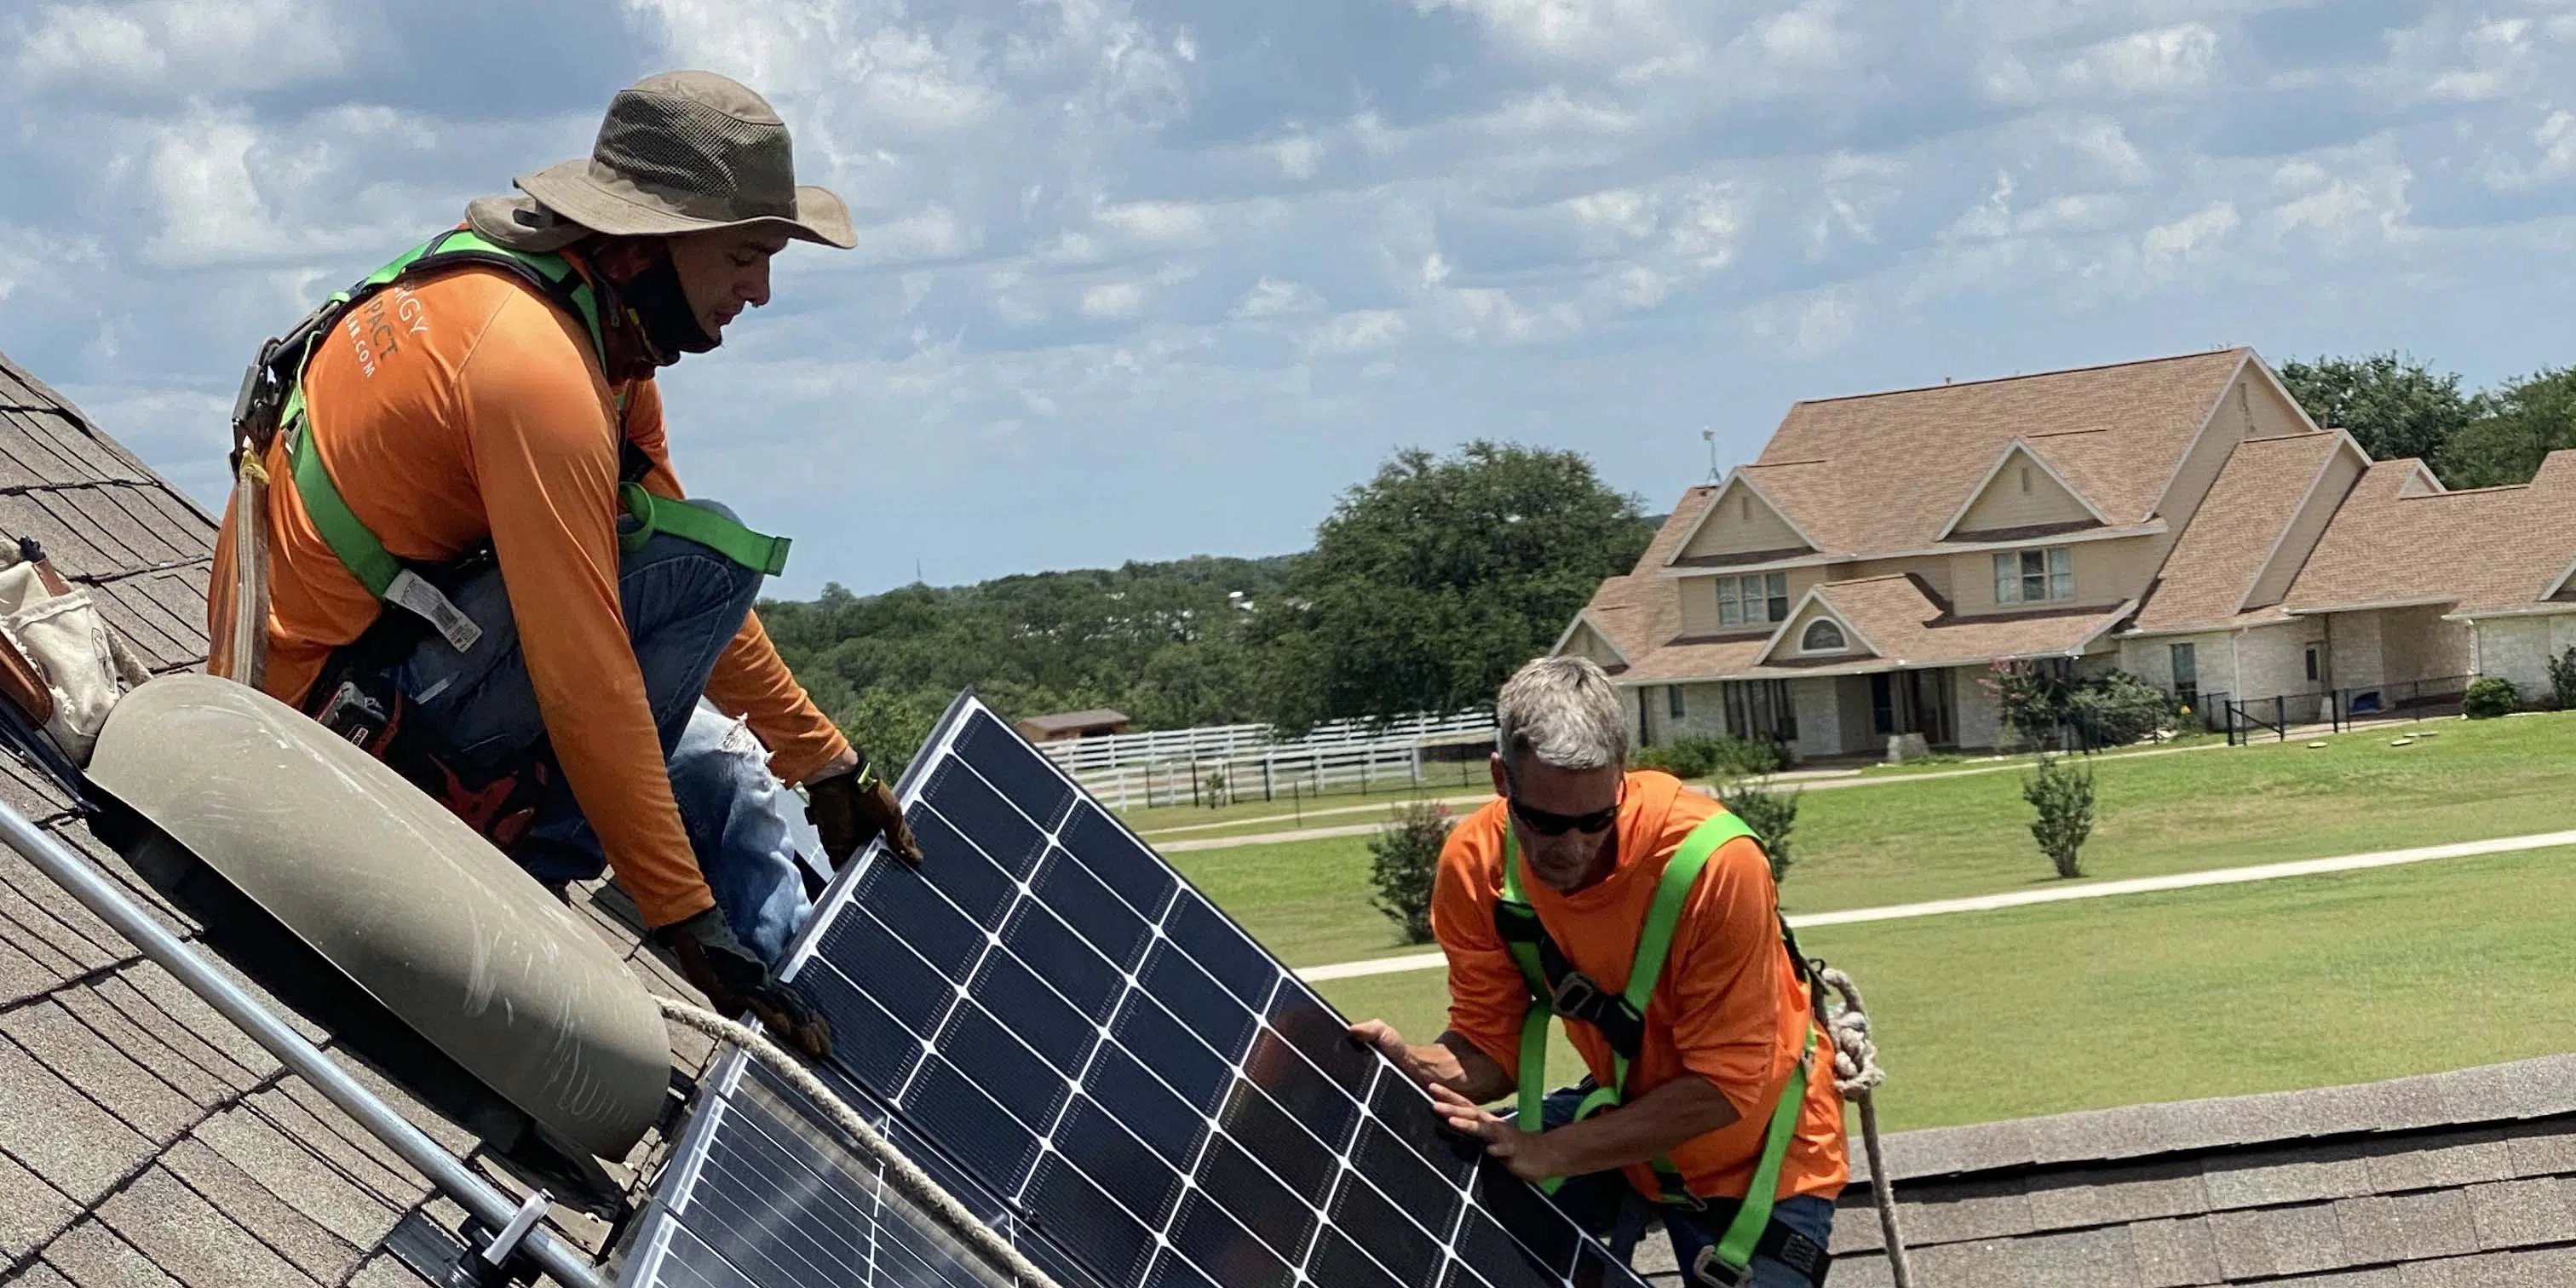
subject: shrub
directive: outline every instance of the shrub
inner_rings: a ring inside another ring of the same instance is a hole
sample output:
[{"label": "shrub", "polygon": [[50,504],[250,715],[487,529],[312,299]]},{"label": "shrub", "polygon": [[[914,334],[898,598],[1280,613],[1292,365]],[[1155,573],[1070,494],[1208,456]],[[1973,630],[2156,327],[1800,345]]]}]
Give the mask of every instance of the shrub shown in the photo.
[{"label": "shrub", "polygon": [[2062,714],[2084,748],[2116,747],[2139,742],[2176,723],[2179,709],[2174,696],[2125,672],[2114,670],[2083,679],[2066,693]]},{"label": "shrub", "polygon": [[2562,654],[2548,660],[2548,676],[2550,684],[2550,696],[2554,698],[2559,710],[2576,710],[2576,647],[2571,647]]},{"label": "shrub", "polygon": [[2068,680],[2038,665],[2006,662],[1996,664],[1983,683],[1996,699],[2001,723],[2011,736],[2031,746],[2056,746],[2071,739],[2074,746],[2084,750],[2129,745],[2175,725],[2181,711],[2173,695],[2130,674],[2116,669]]},{"label": "shrub", "polygon": [[1737,779],[1720,786],[1719,793],[1720,802],[1751,829],[1766,851],[1775,885],[1784,879],[1791,862],[1790,839],[1798,809],[1797,793],[1790,791],[1772,791],[1749,779]]},{"label": "shrub", "polygon": [[1371,881],[1377,893],[1372,904],[1397,923],[1407,943],[1420,943],[1431,939],[1430,910],[1438,862],[1450,824],[1449,810],[1436,804],[1416,802],[1394,807],[1388,821],[1367,844],[1372,856]]},{"label": "shrub", "polygon": [[2066,686],[2046,670],[2027,663],[1996,662],[1981,683],[1991,692],[1997,705],[2000,722],[2007,737],[2036,745],[2043,739],[2052,737],[2062,722]]},{"label": "shrub", "polygon": [[2090,765],[2079,768],[2060,757],[2042,756],[2035,773],[2024,780],[2023,796],[2037,811],[2031,833],[2061,878],[2081,877],[2080,852],[2095,823],[2095,788]]},{"label": "shrub", "polygon": [[1758,775],[1777,772],[1787,765],[1786,751],[1776,743],[1741,739],[1729,736],[1691,736],[1677,739],[1665,747],[1640,749],[1631,758],[1632,768],[1660,770],[1686,780],[1718,776]]},{"label": "shrub", "polygon": [[2502,677],[2490,676],[2477,680],[2468,686],[2462,701],[2463,714],[2470,719],[2486,719],[2508,714],[2520,708],[2519,693],[2511,681]]}]

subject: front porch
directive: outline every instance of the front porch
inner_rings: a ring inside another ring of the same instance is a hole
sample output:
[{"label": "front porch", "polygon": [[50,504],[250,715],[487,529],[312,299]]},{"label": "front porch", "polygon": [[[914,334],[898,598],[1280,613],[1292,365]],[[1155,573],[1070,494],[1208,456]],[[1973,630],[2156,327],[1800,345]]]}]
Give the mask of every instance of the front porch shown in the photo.
[{"label": "front porch", "polygon": [[2449,603],[2413,603],[2303,612],[2256,625],[2211,632],[2132,637],[2121,642],[2121,666],[2148,682],[2169,690],[2211,730],[2345,725],[2453,713],[2475,672],[2469,626],[2447,618]]},{"label": "front porch", "polygon": [[1661,746],[1681,738],[1722,736],[1780,742],[1798,762],[1891,759],[1898,739],[1920,738],[1907,746],[1915,752],[1988,749],[1999,742],[1999,722],[1993,695],[1985,688],[1986,666],[1945,666],[1784,678],[1714,681],[1633,688],[1641,745]]}]

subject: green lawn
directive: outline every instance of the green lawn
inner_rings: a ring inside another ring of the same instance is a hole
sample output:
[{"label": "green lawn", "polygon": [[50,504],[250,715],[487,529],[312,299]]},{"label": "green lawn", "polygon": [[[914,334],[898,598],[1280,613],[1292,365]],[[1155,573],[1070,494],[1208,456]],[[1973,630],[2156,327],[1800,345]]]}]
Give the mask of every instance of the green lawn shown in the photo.
[{"label": "green lawn", "polygon": [[[2452,721],[2342,736],[2320,751],[2295,743],[2102,760],[2097,764],[2100,822],[2084,853],[2088,879],[2133,877],[2555,830],[2576,825],[2566,803],[2566,765],[2576,761],[2576,713],[2479,722]],[[1998,773],[1807,792],[1793,836],[1795,864],[1783,886],[1783,905],[1793,913],[1899,904],[2041,886],[2056,880],[2027,833],[2018,772]],[[1296,966],[1399,952],[1390,923],[1370,906],[1366,837],[1173,854],[1190,877]],[[2388,744],[2409,732],[2420,739],[2405,749]],[[1374,821],[1365,813],[1339,821]]]},{"label": "green lawn", "polygon": [[[1811,931],[1803,945],[1852,972],[1869,997],[1889,1081],[1880,1108],[1891,1129],[1948,1125],[2129,1104],[2369,1081],[2576,1049],[2576,985],[2555,911],[2576,901],[2576,849],[2444,861],[2411,867]],[[1354,1019],[1380,1015],[1421,1040],[1441,1028],[1444,977],[1437,970],[1327,983],[1320,990]],[[1575,1068],[1560,1039],[1550,1076],[1568,1078]]]},{"label": "green lawn", "polygon": [[1424,946],[1401,944],[1392,921],[1371,907],[1370,858],[1363,837],[1173,854],[1167,857],[1180,872],[1289,964],[1302,966],[1424,950]]}]

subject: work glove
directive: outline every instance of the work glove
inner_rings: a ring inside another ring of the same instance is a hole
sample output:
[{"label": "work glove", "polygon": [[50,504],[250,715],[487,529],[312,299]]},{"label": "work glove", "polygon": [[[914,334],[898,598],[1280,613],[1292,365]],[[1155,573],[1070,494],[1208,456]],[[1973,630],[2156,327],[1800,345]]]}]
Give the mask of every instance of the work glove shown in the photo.
[{"label": "work glove", "polygon": [[805,815],[819,835],[836,872],[871,841],[883,836],[891,853],[909,867],[919,867],[923,855],[891,788],[863,762],[860,767],[806,784],[809,802]]},{"label": "work glove", "polygon": [[740,943],[717,909],[710,908],[685,920],[654,930],[654,937],[672,952],[685,978],[708,999],[713,1010],[730,1017],[749,1009],[778,1040],[818,1062],[831,1054],[831,1035],[828,1023],[798,987],[776,979],[759,958]]}]

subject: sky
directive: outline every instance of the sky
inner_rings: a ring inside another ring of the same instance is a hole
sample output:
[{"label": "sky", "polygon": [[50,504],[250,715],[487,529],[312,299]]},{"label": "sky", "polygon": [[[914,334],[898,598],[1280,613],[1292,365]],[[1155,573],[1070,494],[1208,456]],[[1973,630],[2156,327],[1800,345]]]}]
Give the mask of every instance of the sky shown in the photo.
[{"label": "sky", "polygon": [[2565,363],[2576,191],[2576,2],[2101,0],[953,0],[450,0],[437,6],[362,0],[0,0],[0,345],[212,510],[221,508],[229,399],[259,341],[519,175],[585,152],[617,87],[676,66],[722,70],[766,94],[791,126],[800,177],[842,193],[862,231],[856,251],[796,245],[776,262],[773,302],[661,376],[682,480],[798,543],[779,595],[1199,555],[1302,550],[1337,498],[1400,446],[1445,451],[1478,436],[1579,451],[1652,514],[1719,467],[1750,459],[1794,400],[2251,344],[2271,361],[2399,348],[2484,385]]}]

